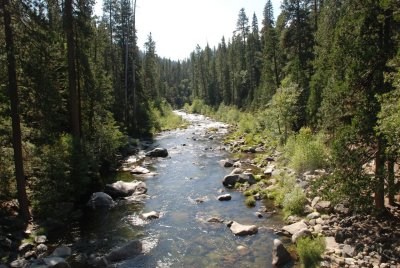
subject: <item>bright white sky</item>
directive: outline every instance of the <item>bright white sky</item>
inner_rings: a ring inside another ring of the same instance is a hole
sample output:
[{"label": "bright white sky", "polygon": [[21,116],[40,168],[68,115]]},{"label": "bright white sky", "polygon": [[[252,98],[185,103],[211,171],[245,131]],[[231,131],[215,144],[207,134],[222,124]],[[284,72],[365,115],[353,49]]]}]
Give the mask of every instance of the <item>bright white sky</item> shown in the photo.
[{"label": "bright white sky", "polygon": [[[189,57],[191,52],[195,50],[198,43],[203,49],[208,42],[211,48],[219,44],[223,35],[227,41],[232,37],[232,32],[235,30],[239,12],[243,7],[249,19],[250,26],[254,11],[259,21],[259,27],[261,30],[261,23],[263,16],[263,10],[267,0],[204,0],[200,1],[196,0],[137,0],[136,23],[138,34],[138,44],[141,49],[151,31],[153,39],[156,43],[156,52],[159,56],[169,58],[173,60],[184,59]],[[281,0],[272,0],[275,16],[275,20],[280,11]],[[96,0],[95,14],[101,16],[102,12],[102,0]]]}]

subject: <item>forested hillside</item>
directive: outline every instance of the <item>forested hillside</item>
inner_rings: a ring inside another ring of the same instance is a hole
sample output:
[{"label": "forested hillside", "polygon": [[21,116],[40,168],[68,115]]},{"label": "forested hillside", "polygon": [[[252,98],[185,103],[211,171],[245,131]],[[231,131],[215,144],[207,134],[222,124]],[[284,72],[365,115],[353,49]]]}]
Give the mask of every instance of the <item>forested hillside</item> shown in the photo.
[{"label": "forested hillside", "polygon": [[[347,195],[360,206],[373,203],[370,198],[373,192],[375,208],[380,209],[384,208],[384,195],[388,196],[392,205],[399,186],[394,184],[395,164],[398,160],[400,127],[399,48],[400,10],[397,1],[300,1],[284,0],[280,15],[274,20],[271,0],[266,3],[260,27],[256,15],[248,16],[243,8],[239,13],[236,28],[231,37],[223,37],[217,48],[197,46],[186,63],[189,67],[190,94],[192,103],[191,111],[220,115],[220,119],[242,124],[245,134],[257,135],[284,145],[290,140],[295,140],[299,130],[311,131],[313,139],[318,139],[320,144],[329,150],[328,158],[329,166],[336,171],[331,181],[324,181],[332,191],[337,190]],[[165,92],[166,99],[178,107],[182,101],[174,99],[188,80],[181,80],[180,84],[176,83]],[[245,113],[241,116],[227,115],[233,106]],[[177,77],[175,73],[170,72],[170,77]]]},{"label": "forested hillside", "polygon": [[100,173],[106,172],[115,165],[130,137],[148,136],[162,129],[181,124],[181,120],[172,114],[172,110],[161,98],[155,88],[159,86],[158,61],[155,52],[155,46],[150,34],[144,53],[140,52],[136,43],[135,16],[135,4],[131,1],[104,1],[104,17],[98,18],[93,16],[94,1],[15,1],[1,0],[0,39],[0,130],[0,198],[7,200],[18,195],[24,217],[29,219],[28,198],[36,213],[55,211],[54,202],[76,202],[93,187],[101,187]]}]

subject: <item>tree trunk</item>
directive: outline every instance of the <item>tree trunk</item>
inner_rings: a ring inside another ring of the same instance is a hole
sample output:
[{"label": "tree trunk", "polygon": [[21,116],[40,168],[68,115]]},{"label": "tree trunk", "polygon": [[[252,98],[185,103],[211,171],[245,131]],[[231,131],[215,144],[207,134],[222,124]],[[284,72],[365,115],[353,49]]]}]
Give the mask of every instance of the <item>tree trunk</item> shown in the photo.
[{"label": "tree trunk", "polygon": [[395,174],[394,170],[395,162],[395,158],[391,157],[389,157],[387,162],[388,176],[388,193],[389,205],[393,206],[394,204],[395,206],[395,201],[394,197],[396,192],[395,185]]},{"label": "tree trunk", "polygon": [[67,54],[68,70],[69,84],[68,82],[69,90],[69,99],[71,127],[71,132],[73,137],[75,141],[79,141],[81,136],[80,117],[80,101],[76,78],[75,54],[75,45],[73,27],[73,5],[72,0],[65,0],[65,6],[64,10],[65,14],[65,30],[67,41]]},{"label": "tree trunk", "polygon": [[9,0],[0,0],[0,6],[3,11],[5,36],[8,67],[9,91],[11,110],[12,124],[13,140],[14,158],[16,178],[17,186],[18,198],[20,214],[24,220],[28,221],[30,219],[29,204],[26,192],[26,184],[24,174],[22,147],[21,127],[20,126],[19,107],[18,90],[16,68],[14,50],[13,33],[11,25],[11,20]]},{"label": "tree trunk", "polygon": [[374,198],[375,202],[375,208],[379,211],[383,211],[385,206],[384,203],[384,190],[385,174],[384,176],[385,170],[385,147],[384,142],[381,137],[378,137],[378,146],[375,158],[375,178],[376,182]]},{"label": "tree trunk", "polygon": [[137,102],[136,81],[136,32],[136,27],[135,22],[136,24],[136,0],[134,0],[133,13],[133,25],[132,29],[133,33],[133,44],[132,65],[132,81],[133,99],[132,101],[133,105],[133,114],[132,118],[133,122],[133,128],[137,128],[136,114],[137,114]]}]

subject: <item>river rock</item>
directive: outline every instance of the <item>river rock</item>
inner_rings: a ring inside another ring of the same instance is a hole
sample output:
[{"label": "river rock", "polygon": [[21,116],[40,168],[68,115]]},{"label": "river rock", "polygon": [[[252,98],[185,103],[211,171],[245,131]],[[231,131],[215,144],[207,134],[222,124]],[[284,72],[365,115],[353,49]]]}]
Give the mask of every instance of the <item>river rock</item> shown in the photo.
[{"label": "river rock", "polygon": [[234,169],[233,169],[231,173],[230,174],[230,175],[234,175],[237,174],[235,175],[242,174],[244,172],[242,168],[238,167]]},{"label": "river rock", "polygon": [[240,246],[237,246],[237,250],[239,254],[239,255],[244,256],[248,254],[249,254],[250,251],[249,248],[246,247],[242,245],[238,245]]},{"label": "river rock", "polygon": [[24,253],[33,249],[34,248],[34,244],[27,242],[29,243],[24,243],[19,246],[18,249],[20,252]]},{"label": "river rock", "polygon": [[256,183],[257,182],[255,179],[254,175],[250,173],[244,173],[242,174],[232,174],[225,176],[222,182],[225,187],[234,187],[237,182],[240,183],[244,183],[246,182],[250,184],[251,185]]},{"label": "river rock", "polygon": [[287,226],[282,227],[283,230],[291,234],[292,235],[305,228],[307,228],[307,225],[303,222],[305,221],[299,221],[301,222],[294,223],[290,225],[285,225]]},{"label": "river rock", "polygon": [[103,192],[97,192],[93,193],[90,199],[87,204],[87,206],[94,208],[92,209],[101,208],[109,208],[113,206],[114,204],[112,197],[107,194]]},{"label": "river rock", "polygon": [[26,267],[27,263],[28,262],[24,259],[19,259],[15,260],[10,263],[10,267],[13,268],[19,268]]},{"label": "river rock", "polygon": [[311,203],[311,207],[313,207],[314,208],[317,203],[318,203],[321,198],[317,196],[315,197],[314,197]]},{"label": "river rock", "polygon": [[144,213],[142,215],[143,218],[148,220],[157,219],[159,218],[159,213],[154,211],[150,211],[152,212]]},{"label": "river rock", "polygon": [[228,201],[232,199],[231,195],[229,194],[224,194],[226,195],[222,195],[218,196],[217,200],[218,199],[220,201]]},{"label": "river rock", "polygon": [[168,152],[167,149],[163,148],[156,148],[150,151],[145,154],[148,157],[166,157],[168,156]]},{"label": "river rock", "polygon": [[134,240],[123,246],[112,251],[103,257],[109,263],[113,263],[118,262],[132,258],[137,256],[141,254],[142,252],[142,242],[138,240]]},{"label": "river rock", "polygon": [[143,167],[137,166],[139,167],[136,167],[130,171],[133,174],[147,174],[151,172],[147,169]]},{"label": "river rock", "polygon": [[315,206],[314,208],[318,211],[318,212],[323,213],[329,214],[332,210],[331,202],[329,201],[318,201]]},{"label": "river rock", "polygon": [[306,228],[304,228],[300,230],[292,235],[292,242],[296,244],[298,239],[307,237],[311,237],[312,235],[311,231],[310,231]]},{"label": "river rock", "polygon": [[332,250],[334,251],[339,249],[339,244],[336,242],[334,237],[325,237],[326,250]]},{"label": "river rock", "polygon": [[145,183],[140,181],[125,182],[121,181],[118,181],[112,184],[107,184],[105,188],[105,192],[114,198],[125,197],[133,195],[145,194],[147,192],[147,188]]},{"label": "river rock", "polygon": [[272,254],[272,265],[277,267],[281,267],[286,264],[293,261],[293,260],[290,254],[279,239],[274,239],[274,242]]},{"label": "river rock", "polygon": [[268,166],[264,171],[264,175],[268,176],[266,177],[271,177],[273,173],[274,169],[274,166]]},{"label": "river rock", "polygon": [[44,244],[39,244],[36,248],[36,250],[39,254],[42,253],[46,252],[48,249],[48,247]]},{"label": "river rock", "polygon": [[224,220],[218,217],[212,217],[208,219],[207,218],[207,222],[212,223],[223,223],[224,221]]},{"label": "river rock", "polygon": [[42,244],[46,242],[47,241],[47,237],[44,235],[39,235],[41,236],[36,236],[35,238],[35,242],[38,244]]},{"label": "river rock", "polygon": [[334,208],[334,210],[336,213],[345,215],[349,214],[349,208],[345,207],[345,205],[343,204],[337,204]]},{"label": "river rock", "polygon": [[52,253],[51,256],[56,257],[60,257],[65,258],[71,256],[72,252],[71,248],[66,246],[59,246],[61,247],[57,247]]},{"label": "river rock", "polygon": [[227,168],[232,167],[234,163],[230,160],[228,159],[222,159],[224,160],[220,160],[219,163],[221,166]]},{"label": "river rock", "polygon": [[345,257],[354,257],[355,255],[355,248],[349,245],[344,245],[343,249],[342,250],[343,253]]},{"label": "river rock", "polygon": [[320,217],[320,213],[318,212],[313,212],[309,214],[306,216],[306,218],[311,220],[312,219],[316,219]]},{"label": "river rock", "polygon": [[66,260],[60,257],[47,257],[43,259],[43,260],[48,267],[61,268],[70,268],[70,266],[66,261]]},{"label": "river rock", "polygon": [[230,229],[235,235],[239,236],[252,235],[257,233],[258,231],[258,230],[257,226],[253,225],[243,225],[233,221],[231,225],[230,224]]}]

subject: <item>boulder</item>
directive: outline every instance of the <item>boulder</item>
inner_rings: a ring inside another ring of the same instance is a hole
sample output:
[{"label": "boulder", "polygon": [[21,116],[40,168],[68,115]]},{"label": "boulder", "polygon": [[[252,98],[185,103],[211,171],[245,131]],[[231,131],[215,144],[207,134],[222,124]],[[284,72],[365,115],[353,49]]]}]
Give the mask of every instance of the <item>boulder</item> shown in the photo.
[{"label": "boulder", "polygon": [[224,160],[220,160],[219,163],[222,167],[228,168],[233,166],[234,164],[231,160],[227,159],[222,159]]},{"label": "boulder", "polygon": [[70,268],[70,266],[66,261],[66,260],[60,257],[47,257],[43,259],[43,260],[48,267],[61,268]]},{"label": "boulder", "polygon": [[24,259],[19,259],[15,260],[10,263],[10,267],[13,268],[19,268],[26,267],[27,265],[27,261]]},{"label": "boulder", "polygon": [[293,260],[290,254],[279,239],[274,239],[274,243],[272,253],[272,265],[277,267],[281,267],[286,264],[293,261]]},{"label": "boulder", "polygon": [[309,214],[308,214],[306,218],[311,220],[312,219],[316,219],[320,217],[320,213],[318,212],[313,212]]},{"label": "boulder", "polygon": [[318,212],[322,213],[326,213],[328,214],[332,212],[332,208],[331,203],[330,201],[318,201],[315,205],[315,207],[314,207]]},{"label": "boulder", "polygon": [[336,213],[345,215],[349,214],[349,208],[345,207],[345,205],[343,204],[337,204],[334,208],[334,210]]},{"label": "boulder", "polygon": [[225,187],[234,187],[237,182],[240,183],[244,183],[246,182],[251,185],[256,183],[257,182],[255,179],[254,175],[250,173],[245,173],[241,174],[232,174],[225,176],[222,182]]},{"label": "boulder", "polygon": [[93,193],[90,199],[87,204],[87,206],[94,208],[92,209],[101,208],[109,208],[113,206],[114,204],[112,197],[107,194],[103,192],[97,192]]},{"label": "boulder", "polygon": [[334,237],[325,237],[326,250],[329,251],[327,250],[332,250],[334,251],[339,249],[339,244],[336,242]]},{"label": "boulder", "polygon": [[151,172],[147,169],[143,167],[137,166],[139,167],[136,167],[130,171],[133,174],[147,174]]},{"label": "boulder", "polygon": [[232,199],[231,195],[229,194],[224,194],[226,195],[222,195],[218,196],[217,200],[218,199],[220,201],[228,201]]},{"label": "boulder", "polygon": [[342,250],[344,256],[347,257],[354,257],[355,255],[355,248],[349,245],[344,245],[344,246]]},{"label": "boulder", "polygon": [[294,223],[290,225],[287,225],[282,228],[283,230],[291,234],[292,235],[305,228],[307,228],[307,226],[303,221],[299,221],[301,222]]},{"label": "boulder", "polygon": [[44,244],[39,244],[36,248],[36,250],[39,254],[42,253],[46,252],[48,249],[48,247]]},{"label": "boulder", "polygon": [[123,246],[112,251],[103,257],[109,263],[113,263],[118,262],[132,258],[137,256],[141,254],[142,252],[142,242],[138,240],[134,240]]},{"label": "boulder", "polygon": [[297,240],[301,238],[308,237],[312,237],[312,233],[306,228],[304,228],[300,230],[292,235],[292,241],[293,243],[297,243]]},{"label": "boulder", "polygon": [[107,184],[105,188],[105,192],[114,198],[125,197],[133,195],[137,195],[144,194],[147,192],[147,188],[145,183],[140,181],[125,182],[121,181],[118,181],[112,184]]},{"label": "boulder", "polygon": [[145,154],[148,157],[166,157],[168,156],[168,152],[167,149],[163,148],[156,148],[150,151]]},{"label": "boulder", "polygon": [[236,222],[232,222],[230,226],[230,230],[236,235],[239,236],[252,235],[257,233],[258,231],[258,230],[257,226],[253,225],[243,225]]},{"label": "boulder", "polygon": [[60,257],[65,258],[71,256],[72,252],[71,248],[66,246],[60,246],[62,247],[58,247],[52,252],[51,256],[56,257]]},{"label": "boulder", "polygon": [[160,216],[158,212],[152,211],[151,212],[145,213],[142,214],[142,218],[149,220],[156,219],[158,219]]},{"label": "boulder", "polygon": [[24,253],[33,249],[34,248],[34,244],[30,243],[25,243],[21,244],[18,248],[19,251],[23,253]]}]

